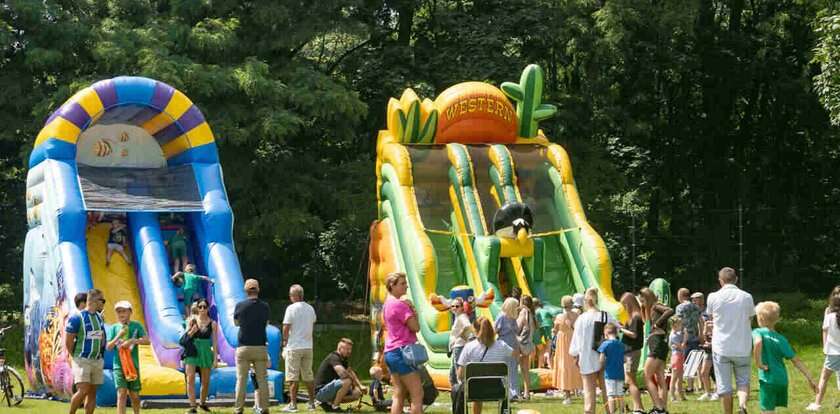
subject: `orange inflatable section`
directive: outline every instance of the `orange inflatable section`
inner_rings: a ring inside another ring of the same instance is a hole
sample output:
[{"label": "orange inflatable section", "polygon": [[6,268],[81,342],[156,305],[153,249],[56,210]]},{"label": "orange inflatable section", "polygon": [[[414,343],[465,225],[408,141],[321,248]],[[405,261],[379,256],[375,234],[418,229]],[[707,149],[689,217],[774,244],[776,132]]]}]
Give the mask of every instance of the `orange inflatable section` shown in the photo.
[{"label": "orange inflatable section", "polygon": [[465,82],[453,86],[445,90],[438,96],[434,103],[439,112],[439,118],[435,138],[436,143],[460,142],[465,144],[474,143],[514,143],[517,138],[517,115],[513,106],[501,90],[489,84],[481,82]]}]

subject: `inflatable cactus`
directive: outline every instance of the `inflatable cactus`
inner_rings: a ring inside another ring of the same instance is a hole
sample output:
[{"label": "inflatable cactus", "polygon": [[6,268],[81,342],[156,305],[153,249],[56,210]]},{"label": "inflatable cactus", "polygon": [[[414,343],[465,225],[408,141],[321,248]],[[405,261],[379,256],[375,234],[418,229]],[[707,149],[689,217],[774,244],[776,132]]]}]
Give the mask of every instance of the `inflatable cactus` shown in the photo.
[{"label": "inflatable cactus", "polygon": [[546,119],[554,115],[557,109],[553,104],[541,104],[543,84],[543,73],[541,68],[537,65],[531,64],[524,69],[519,83],[506,82],[502,83],[501,88],[504,93],[510,98],[516,102],[516,110],[519,121],[519,137],[532,138],[537,135],[539,121]]},{"label": "inflatable cactus", "polygon": [[433,143],[438,121],[438,111],[431,100],[426,99],[421,102],[418,96],[410,89],[406,89],[399,100],[393,99],[389,100],[388,117],[389,128],[402,143]]}]

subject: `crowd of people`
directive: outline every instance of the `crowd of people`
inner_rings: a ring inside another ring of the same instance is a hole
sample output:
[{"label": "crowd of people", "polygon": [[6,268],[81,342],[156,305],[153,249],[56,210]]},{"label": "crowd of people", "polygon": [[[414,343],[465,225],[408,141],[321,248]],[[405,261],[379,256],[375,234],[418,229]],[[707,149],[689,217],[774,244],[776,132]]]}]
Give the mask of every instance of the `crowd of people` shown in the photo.
[{"label": "crowd of people", "polygon": [[[815,401],[805,408],[808,412],[820,410],[830,376],[840,369],[840,285],[831,293],[822,325],[825,361],[818,384],[796,356],[787,339],[775,330],[782,309],[774,302],[753,303],[752,295],[737,287],[737,274],[731,267],[718,271],[719,290],[708,295],[683,288],[677,290],[677,305],[672,309],[649,288],[622,294],[619,301],[625,316],[620,323],[612,313],[600,310],[598,289],[589,287],[584,293],[560,298],[561,312],[554,317],[543,309],[539,301],[526,295],[506,297],[496,320],[470,317],[461,298],[451,301],[453,320],[448,343],[452,363],[449,378],[453,393],[458,392],[464,381],[464,367],[471,362],[500,362],[507,365],[510,401],[531,399],[528,371],[535,366],[552,370],[552,389],[546,394],[559,396],[566,405],[581,395],[585,413],[596,413],[599,393],[607,413],[663,414],[670,401],[686,400],[686,393],[699,391],[698,401],[721,401],[723,413],[746,413],[753,362],[758,370],[760,407],[763,414],[788,405],[788,378],[784,360],[791,360],[815,392]],[[283,353],[290,400],[280,411],[298,412],[298,386],[302,382],[308,392],[307,408],[341,413],[343,404],[359,401],[367,391],[377,409],[393,413],[422,413],[424,397],[423,374],[428,375],[405,349],[417,346],[420,327],[417,311],[406,295],[408,288],[405,273],[390,273],[386,280],[387,295],[382,312],[386,335],[381,364],[370,368],[372,382],[366,391],[350,363],[354,341],[343,337],[313,372],[313,335],[317,316],[313,307],[304,301],[304,288],[296,284],[289,289],[290,305],[286,308],[282,322]],[[70,402],[70,414],[83,406],[87,414],[94,412],[97,386],[103,384],[104,351],[113,349],[113,376],[117,392],[117,411],[124,414],[129,400],[135,413],[139,412],[140,373],[137,347],[150,343],[143,326],[132,318],[132,303],[122,299],[114,305],[117,323],[106,327],[101,314],[106,302],[101,290],[93,289],[74,298],[78,311],[67,322],[65,344],[70,357],[76,390]],[[210,410],[207,401],[211,372],[219,364],[215,342],[220,329],[209,314],[209,303],[200,290],[187,287],[210,279],[196,274],[189,263],[172,280],[193,293],[185,297],[186,316],[183,335],[185,383],[190,404],[189,414]],[[243,286],[248,298],[237,304],[233,317],[240,329],[235,357],[236,367],[235,413],[243,413],[249,370],[259,390],[266,390],[268,359],[266,331],[270,310],[267,303],[259,299],[259,282],[248,278]],[[268,413],[268,392],[256,392],[256,409]],[[385,368],[390,375],[391,399],[384,398]],[[645,412],[641,384],[649,395],[652,406]],[[202,378],[198,397],[195,392],[195,374]],[[482,403],[473,403],[473,411],[480,414]],[[751,320],[755,316],[759,327],[751,330]],[[643,385],[636,380],[641,367]]]}]

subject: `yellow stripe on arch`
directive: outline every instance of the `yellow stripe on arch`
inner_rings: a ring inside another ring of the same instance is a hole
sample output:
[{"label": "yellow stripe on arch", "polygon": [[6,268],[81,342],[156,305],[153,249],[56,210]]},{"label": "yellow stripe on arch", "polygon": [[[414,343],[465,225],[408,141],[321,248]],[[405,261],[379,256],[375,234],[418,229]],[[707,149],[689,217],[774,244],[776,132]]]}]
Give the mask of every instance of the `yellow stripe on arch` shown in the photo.
[{"label": "yellow stripe on arch", "polygon": [[101,115],[104,111],[104,107],[102,102],[95,90],[91,87],[87,87],[75,94],[69,101],[75,101],[82,107],[91,118],[91,123],[95,122]]},{"label": "yellow stripe on arch", "polygon": [[141,127],[151,135],[153,135],[162,130],[170,125],[174,122],[173,118],[163,111],[149,120],[144,123]]},{"label": "yellow stripe on arch", "polygon": [[208,144],[214,142],[214,136],[207,122],[206,121],[184,134],[163,145],[162,148],[164,155],[167,159],[179,154],[188,149]]},{"label": "yellow stripe on arch", "polygon": [[173,119],[178,119],[194,104],[183,93],[176,89],[175,89],[173,94],[169,102],[165,108],[164,108],[163,112],[167,114]]},{"label": "yellow stripe on arch", "polygon": [[50,138],[55,138],[75,145],[81,130],[78,126],[60,116],[57,116],[48,124],[43,127],[36,138],[35,143],[35,147],[39,146],[43,142]]}]

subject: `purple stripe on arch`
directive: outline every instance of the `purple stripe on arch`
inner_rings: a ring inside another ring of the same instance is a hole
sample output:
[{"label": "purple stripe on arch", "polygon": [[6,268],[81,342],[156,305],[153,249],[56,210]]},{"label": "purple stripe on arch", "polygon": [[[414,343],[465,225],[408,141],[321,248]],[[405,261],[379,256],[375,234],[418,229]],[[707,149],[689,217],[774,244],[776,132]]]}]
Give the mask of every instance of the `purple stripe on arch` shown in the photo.
[{"label": "purple stripe on arch", "polygon": [[82,130],[90,120],[91,118],[81,105],[77,102],[72,102],[62,106],[57,112],[61,116],[74,124]]},{"label": "purple stripe on arch", "polygon": [[134,117],[129,120],[129,123],[140,126],[157,115],[160,111],[158,109],[149,107],[145,107],[134,116]]},{"label": "purple stripe on arch", "polygon": [[182,131],[178,124],[173,123],[160,131],[154,135],[159,145],[163,145],[171,141],[184,133]]},{"label": "purple stripe on arch", "polygon": [[166,108],[174,93],[175,89],[167,84],[161,82],[157,82],[154,91],[152,98],[149,104],[161,111]]},{"label": "purple stripe on arch", "polygon": [[105,80],[94,83],[93,87],[100,99],[105,109],[113,106],[117,104],[117,96],[114,84],[113,84],[112,80]]},{"label": "purple stripe on arch", "polygon": [[183,131],[189,131],[204,122],[205,120],[199,109],[194,105],[192,105],[177,121]]}]

